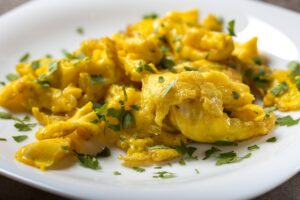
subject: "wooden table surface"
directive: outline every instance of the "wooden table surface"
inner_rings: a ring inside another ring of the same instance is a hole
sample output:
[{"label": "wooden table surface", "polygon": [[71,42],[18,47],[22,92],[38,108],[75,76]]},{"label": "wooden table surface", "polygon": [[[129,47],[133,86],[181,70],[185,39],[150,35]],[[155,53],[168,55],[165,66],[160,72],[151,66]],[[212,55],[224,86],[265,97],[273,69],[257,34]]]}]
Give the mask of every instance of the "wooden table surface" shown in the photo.
[{"label": "wooden table surface", "polygon": [[[66,199],[61,197],[36,189],[31,187],[15,181],[9,179],[0,175],[0,200],[19,199],[42,200],[52,200],[54,199],[63,200]],[[256,200],[280,200],[284,199],[289,200],[300,200],[300,172],[298,174],[280,186],[265,194],[255,199]],[[300,12],[300,0],[263,0],[263,1],[291,9]],[[0,15],[14,8],[23,3],[29,0],[0,0]]]}]

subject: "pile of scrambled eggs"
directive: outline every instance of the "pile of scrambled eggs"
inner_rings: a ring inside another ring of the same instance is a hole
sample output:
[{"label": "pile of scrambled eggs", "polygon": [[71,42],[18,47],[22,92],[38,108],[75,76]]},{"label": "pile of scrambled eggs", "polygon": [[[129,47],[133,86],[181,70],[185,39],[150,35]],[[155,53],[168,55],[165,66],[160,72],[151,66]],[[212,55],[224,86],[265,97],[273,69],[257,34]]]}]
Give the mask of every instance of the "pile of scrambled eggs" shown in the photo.
[{"label": "pile of scrambled eggs", "polygon": [[3,88],[0,94],[0,105],[14,112],[31,112],[43,127],[36,132],[37,141],[19,149],[15,156],[18,161],[43,169],[55,166],[68,157],[74,156],[74,152],[94,155],[106,146],[116,146],[127,153],[118,157],[127,166],[135,166],[146,165],[169,160],[183,156],[175,147],[193,142],[212,143],[218,141],[240,141],[256,136],[268,134],[275,125],[274,113],[266,113],[261,105],[254,104],[254,94],[262,96],[265,107],[276,105],[280,111],[298,110],[300,106],[300,93],[296,76],[291,76],[292,70],[272,70],[267,67],[257,49],[257,38],[253,38],[243,44],[234,43],[232,36],[223,32],[222,22],[215,16],[210,14],[203,21],[199,22],[197,9],[184,12],[173,11],[161,18],[149,16],[134,24],[127,27],[125,31],[117,33],[109,37],[84,41],[78,49],[61,59],[43,58],[27,63],[20,63],[15,67],[20,77]]}]

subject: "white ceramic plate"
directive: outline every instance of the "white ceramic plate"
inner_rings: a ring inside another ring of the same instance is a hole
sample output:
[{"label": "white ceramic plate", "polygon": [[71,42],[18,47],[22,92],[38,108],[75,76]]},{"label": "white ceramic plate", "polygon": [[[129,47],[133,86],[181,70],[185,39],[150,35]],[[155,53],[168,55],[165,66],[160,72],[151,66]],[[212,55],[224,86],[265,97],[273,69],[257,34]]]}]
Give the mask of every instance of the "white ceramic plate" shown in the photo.
[{"label": "white ceramic plate", "polygon": [[[28,134],[30,139],[19,144],[12,140],[10,136],[19,134],[13,127],[13,122],[0,120],[1,131],[0,136],[8,138],[8,142],[0,142],[0,172],[9,177],[26,183],[41,189],[70,197],[94,199],[184,199],[245,199],[259,195],[277,186],[299,171],[300,167],[300,142],[299,126],[287,127],[278,127],[268,136],[257,138],[241,143],[235,150],[240,154],[246,154],[248,145],[255,144],[260,145],[261,149],[252,153],[252,157],[240,163],[216,167],[213,160],[205,160],[189,161],[186,166],[181,166],[175,162],[172,167],[164,166],[162,170],[176,173],[177,177],[172,179],[156,179],[152,177],[154,172],[160,170],[149,167],[146,172],[140,173],[122,166],[116,157],[123,152],[114,149],[112,157],[101,160],[102,169],[97,171],[90,170],[76,165],[64,170],[51,170],[44,172],[17,162],[13,159],[15,151],[21,146],[34,140],[34,132]],[[71,0],[53,0],[49,1],[34,1],[18,8],[0,18],[0,51],[1,75],[0,80],[4,80],[6,74],[14,71],[14,66],[22,55],[29,51],[34,59],[49,53],[60,57],[62,48],[71,50],[77,48],[82,40],[89,38],[99,38],[123,29],[130,23],[137,21],[145,14],[153,11],[162,14],[174,9],[183,10],[194,8],[200,8],[202,17],[209,11],[221,16],[228,20],[235,19],[239,41],[244,41],[254,36],[259,36],[259,46],[262,51],[270,56],[272,67],[284,68],[287,62],[299,58],[300,42],[299,15],[289,11],[257,2],[236,0],[176,0],[137,0],[133,1],[115,0]],[[197,152],[201,159],[205,150],[210,147],[206,145],[200,145]],[[82,26],[87,33],[82,36],[77,34],[75,30],[78,26]],[[266,143],[265,140],[275,134],[278,139],[277,143]],[[115,170],[122,172],[121,176],[112,175]],[[294,117],[299,117],[299,113],[292,113]],[[201,174],[196,174],[195,169],[199,170]],[[227,151],[232,148],[222,148]]]}]

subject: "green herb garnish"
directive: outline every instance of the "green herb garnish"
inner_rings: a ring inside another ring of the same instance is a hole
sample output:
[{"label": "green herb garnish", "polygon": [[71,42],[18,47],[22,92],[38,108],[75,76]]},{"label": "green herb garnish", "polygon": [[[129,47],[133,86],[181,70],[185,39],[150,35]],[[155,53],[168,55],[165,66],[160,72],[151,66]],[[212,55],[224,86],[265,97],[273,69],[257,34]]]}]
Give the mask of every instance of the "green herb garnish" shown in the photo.
[{"label": "green herb garnish", "polygon": [[19,60],[19,62],[25,62],[29,59],[30,55],[29,53],[25,53]]},{"label": "green herb garnish", "polygon": [[36,125],[35,123],[31,123],[27,124],[23,122],[28,121],[30,120],[28,120],[28,116],[26,117],[25,115],[24,119],[20,119],[16,117],[14,117],[11,113],[1,112],[0,113],[0,119],[5,119],[17,121],[14,126],[20,131],[31,131]]},{"label": "green herb garnish", "polygon": [[96,157],[110,157],[111,156],[111,152],[109,148],[107,147],[105,147],[102,151],[97,154]]},{"label": "green herb garnish", "polygon": [[160,178],[165,179],[172,178],[176,177],[175,173],[164,171],[160,171],[162,172],[155,172],[153,178]]},{"label": "green herb garnish", "polygon": [[131,108],[137,111],[140,110],[140,105],[134,104],[130,106]]},{"label": "green herb garnish", "polygon": [[7,141],[7,139],[5,138],[0,138],[0,141]]},{"label": "green herb garnish", "polygon": [[258,150],[260,147],[257,145],[251,145],[253,146],[249,146],[248,149],[248,150],[253,151],[254,150]]},{"label": "green herb garnish", "polygon": [[256,56],[254,57],[252,57],[252,61],[257,65],[262,65],[262,61],[260,57]]},{"label": "green herb garnish", "polygon": [[181,145],[174,148],[177,150],[177,151],[183,155],[187,154],[189,158],[196,159],[197,159],[197,156],[193,156],[194,152],[198,149],[196,147],[188,146],[186,146],[181,140]]},{"label": "green herb garnish", "polygon": [[54,61],[50,63],[48,67],[49,74],[51,74],[55,73],[58,69],[59,61]]},{"label": "green herb garnish", "polygon": [[240,93],[236,92],[237,91],[232,91],[232,97],[235,99],[239,99],[240,97]]},{"label": "green herb garnish", "polygon": [[220,154],[220,155],[216,162],[216,165],[220,166],[221,165],[233,163],[236,163],[242,161],[242,160],[250,157],[251,155],[251,153],[249,153],[242,157],[238,157],[236,153],[232,151],[230,152],[224,153]]},{"label": "green herb garnish", "polygon": [[136,171],[141,173],[146,171],[146,169],[139,167],[132,167],[132,169]]},{"label": "green herb garnish", "polygon": [[183,166],[186,165],[185,160],[184,159],[180,159],[178,163]]},{"label": "green herb garnish", "polygon": [[215,147],[211,147],[211,149],[205,151],[205,157],[202,159],[205,160],[209,158],[209,157],[216,153],[221,151],[221,150]]},{"label": "green herb garnish", "polygon": [[277,111],[277,106],[270,106],[272,107],[268,107],[264,108],[264,112],[268,114],[275,111],[276,109]]},{"label": "green herb garnish", "polygon": [[291,70],[291,76],[294,77],[300,75],[300,63],[296,61],[292,61],[288,64],[288,68]]},{"label": "green herb garnish", "polygon": [[19,77],[19,76],[15,74],[10,73],[6,75],[6,79],[10,81],[14,81],[18,79]]},{"label": "green herb garnish", "polygon": [[105,78],[101,75],[91,75],[90,78],[91,76],[91,81],[92,85],[101,84],[105,83]]},{"label": "green herb garnish", "polygon": [[217,142],[213,143],[214,145],[221,146],[238,146],[238,143],[231,141],[215,141]]},{"label": "green herb garnish", "polygon": [[266,142],[268,142],[273,143],[277,141],[277,138],[276,137],[272,137],[266,140]]},{"label": "green herb garnish", "polygon": [[229,35],[234,36],[236,36],[235,31],[235,20],[230,20],[232,21],[229,21],[227,28],[227,29],[229,33]]},{"label": "green herb garnish", "polygon": [[200,173],[198,169],[195,169],[196,174],[199,174]]},{"label": "green herb garnish", "polygon": [[190,67],[186,66],[183,68],[187,71],[197,71],[197,69]]},{"label": "green herb garnish", "polygon": [[158,82],[161,83],[165,82],[165,80],[163,76],[159,76],[158,78]]},{"label": "green herb garnish", "polygon": [[17,142],[18,142],[18,143],[23,141],[27,139],[29,137],[25,135],[20,135],[18,136],[12,136],[13,139]]},{"label": "green herb garnish", "polygon": [[100,166],[98,161],[96,157],[96,156],[91,155],[87,154],[83,154],[76,152],[75,153],[76,155],[78,160],[79,160],[81,165],[84,167],[96,170],[99,169],[101,169],[101,166]]},{"label": "green herb garnish", "polygon": [[289,88],[287,83],[285,82],[283,82],[278,85],[272,88],[270,91],[274,96],[279,96],[285,93],[288,89]]},{"label": "green herb garnish", "polygon": [[19,129],[17,130],[20,131],[31,131],[33,127],[34,128],[37,124],[35,123],[31,123],[27,124],[22,122],[23,123],[18,123],[14,124],[15,128]]},{"label": "green herb garnish", "polygon": [[160,61],[158,65],[162,68],[165,69],[173,70],[173,68],[175,64],[174,60],[168,57],[164,56]]},{"label": "green herb garnish", "polygon": [[84,29],[81,27],[77,27],[76,32],[81,35],[85,34],[84,33]]},{"label": "green herb garnish", "polygon": [[129,111],[125,111],[124,116],[123,114],[122,126],[125,130],[126,129],[134,127],[136,122],[135,123],[135,118],[133,114]]},{"label": "green herb garnish", "polygon": [[116,175],[121,175],[121,172],[117,171],[114,171],[113,174]]},{"label": "green herb garnish", "polygon": [[150,13],[143,16],[143,19],[154,19],[158,18],[158,14],[157,14],[153,12]]},{"label": "green herb garnish", "polygon": [[287,116],[281,117],[277,117],[276,122],[277,125],[282,126],[291,126],[295,125],[299,123],[300,118],[298,119],[294,119],[289,115]]},{"label": "green herb garnish", "polygon": [[31,63],[31,67],[35,70],[39,68],[40,67],[40,63],[37,59],[36,61],[34,61]]}]

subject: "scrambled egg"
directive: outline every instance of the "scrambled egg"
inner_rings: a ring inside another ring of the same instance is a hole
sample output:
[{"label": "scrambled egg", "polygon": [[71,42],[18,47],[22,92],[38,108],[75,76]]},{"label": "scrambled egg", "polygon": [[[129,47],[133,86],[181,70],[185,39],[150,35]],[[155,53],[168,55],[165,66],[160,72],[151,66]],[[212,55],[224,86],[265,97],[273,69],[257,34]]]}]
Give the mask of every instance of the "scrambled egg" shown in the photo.
[{"label": "scrambled egg", "polygon": [[268,134],[274,126],[275,118],[273,114],[265,113],[262,107],[253,103],[255,99],[254,93],[261,95],[266,106],[276,105],[282,111],[296,110],[300,108],[300,93],[296,83],[297,77],[291,77],[292,70],[272,72],[265,64],[257,48],[257,37],[243,44],[234,43],[232,37],[222,31],[222,23],[218,18],[211,14],[199,23],[197,9],[184,12],[173,11],[161,18],[146,18],[135,24],[128,26],[126,30],[105,38],[84,41],[79,49],[60,59],[43,58],[27,63],[19,63],[16,67],[20,77],[3,88],[0,94],[0,105],[13,111],[24,112],[31,112],[44,127],[39,129],[36,134],[37,141],[20,148],[15,155],[16,159],[27,164],[43,169],[55,166],[75,153],[95,154],[108,145],[116,146],[127,153],[118,157],[128,166],[146,165],[169,160],[182,156],[182,153],[176,150],[178,146],[194,142],[212,143],[218,141],[239,141],[260,135]]}]

